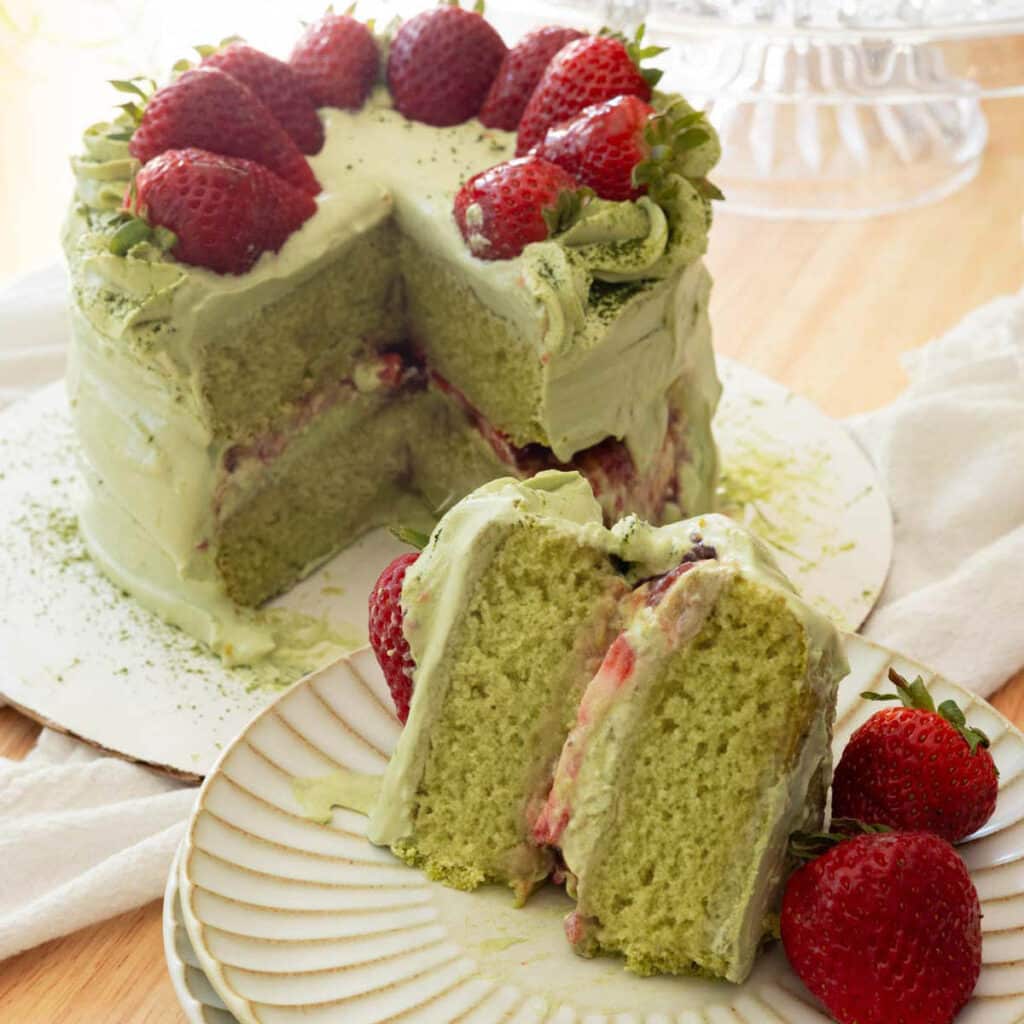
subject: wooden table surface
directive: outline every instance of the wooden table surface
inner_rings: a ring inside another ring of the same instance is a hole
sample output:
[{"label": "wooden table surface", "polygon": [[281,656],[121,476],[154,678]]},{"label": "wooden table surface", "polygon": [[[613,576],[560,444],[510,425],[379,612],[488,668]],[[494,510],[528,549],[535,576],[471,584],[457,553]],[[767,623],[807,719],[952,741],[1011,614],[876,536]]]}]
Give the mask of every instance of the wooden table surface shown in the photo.
[{"label": "wooden table surface", "polygon": [[[768,222],[720,214],[713,232],[709,260],[716,282],[712,313],[718,350],[769,374],[841,417],[892,401],[905,384],[898,356],[948,329],[973,307],[1024,286],[1022,219],[1024,209],[1024,101],[1003,101],[989,107],[992,138],[980,176],[969,186],[942,204],[869,222],[821,224]],[[168,1024],[182,1020],[163,966],[159,902],[21,954],[0,965],[0,1018],[30,1024]],[[19,758],[32,746],[38,728],[8,708],[0,711],[0,755]],[[995,697],[996,706],[1024,726],[1024,671]]]}]

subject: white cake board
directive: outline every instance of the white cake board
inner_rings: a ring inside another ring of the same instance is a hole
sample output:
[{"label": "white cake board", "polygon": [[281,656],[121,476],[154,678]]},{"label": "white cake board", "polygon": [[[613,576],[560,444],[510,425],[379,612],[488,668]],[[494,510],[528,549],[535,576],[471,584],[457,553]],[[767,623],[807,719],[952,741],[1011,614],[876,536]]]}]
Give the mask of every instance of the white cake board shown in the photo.
[{"label": "white cake board", "polygon": [[[0,695],[32,717],[110,751],[192,779],[205,774],[226,744],[294,678],[279,675],[271,686],[265,671],[225,667],[191,638],[149,614],[107,581],[86,555],[73,518],[79,479],[64,387],[57,382],[0,413]],[[851,630],[866,617],[883,585],[891,557],[891,514],[870,462],[842,428],[810,404],[752,371],[727,362],[720,366],[727,390],[715,425],[723,455],[726,506],[774,542],[780,563],[806,597]],[[354,647],[365,642],[366,599],[377,573],[403,546],[385,531],[377,531],[348,549],[281,600],[281,606],[329,618],[332,627]]]}]

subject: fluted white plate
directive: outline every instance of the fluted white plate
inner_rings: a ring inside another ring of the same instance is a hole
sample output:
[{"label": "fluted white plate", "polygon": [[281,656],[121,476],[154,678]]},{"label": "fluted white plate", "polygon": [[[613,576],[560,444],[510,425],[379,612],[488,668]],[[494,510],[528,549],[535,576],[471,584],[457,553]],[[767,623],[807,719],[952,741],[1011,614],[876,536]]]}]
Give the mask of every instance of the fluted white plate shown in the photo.
[{"label": "fluted white plate", "polygon": [[[638,978],[611,958],[576,958],[564,938],[560,920],[571,904],[561,891],[549,886],[516,910],[506,889],[491,886],[466,895],[433,882],[366,841],[364,816],[338,809],[327,826],[308,821],[294,793],[294,782],[346,769],[380,773],[400,732],[373,655],[365,649],[301,681],[253,720],[225,753],[203,787],[184,842],[178,873],[183,929],[168,908],[168,955],[177,990],[187,1000],[190,1021],[225,1024],[224,1007],[242,1024],[368,1024],[384,1021],[483,1024],[824,1024],[828,1019],[792,974],[779,947],[763,956],[750,980],[741,987],[681,978]],[[956,698],[973,723],[987,731],[1002,778],[995,817],[962,850],[980,895],[984,917],[984,966],[974,998],[957,1024],[1016,1024],[1024,1019],[1024,736],[988,704],[921,667],[856,636],[846,637],[852,670],[840,689],[835,749],[839,753],[853,730],[877,708],[858,696],[865,689],[892,689],[885,676],[890,663],[906,675],[923,674],[937,700]]]},{"label": "fluted white plate", "polygon": [[172,986],[188,1024],[235,1024],[235,1020],[210,984],[200,966],[183,921],[178,883],[180,850],[175,857],[164,894],[162,927],[165,957]]},{"label": "fluted white plate", "polygon": [[[58,382],[0,411],[0,696],[36,718],[113,752],[198,780],[247,721],[303,672],[282,669],[270,685],[261,669],[229,668],[185,634],[149,614],[106,579],[86,554],[73,517],[79,488],[75,441],[63,388]],[[721,360],[725,391],[715,427],[732,496],[730,508],[775,545],[781,565],[808,598],[848,628],[856,628],[870,610],[884,582],[891,555],[891,517],[872,465],[841,426],[812,405],[752,370]],[[344,643],[307,667],[365,643],[366,598],[377,574],[404,546],[382,529],[361,539],[274,604],[327,621]]]}]

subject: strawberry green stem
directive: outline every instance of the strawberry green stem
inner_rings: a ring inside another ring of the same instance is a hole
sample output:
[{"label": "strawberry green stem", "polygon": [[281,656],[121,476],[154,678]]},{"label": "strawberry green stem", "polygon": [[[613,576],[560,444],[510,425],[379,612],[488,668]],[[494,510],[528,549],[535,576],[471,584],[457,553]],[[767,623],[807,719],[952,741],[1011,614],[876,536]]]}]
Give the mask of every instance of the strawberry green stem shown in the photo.
[{"label": "strawberry green stem", "polygon": [[391,528],[391,533],[399,540],[421,551],[424,549],[429,541],[429,535],[406,526],[398,526]]},{"label": "strawberry green stem", "polygon": [[813,833],[803,832],[794,832],[790,838],[790,851],[795,858],[801,861],[807,861],[815,859],[841,843],[859,835],[885,834],[893,831],[890,827],[880,824],[869,824],[850,818],[834,818],[831,823],[829,831]]},{"label": "strawberry green stem", "polygon": [[901,701],[904,707],[938,714],[944,719],[962,736],[969,746],[971,755],[975,754],[979,746],[987,749],[990,745],[989,737],[980,729],[968,725],[962,709],[952,700],[945,701],[937,708],[921,676],[917,676],[910,684],[900,673],[890,666],[887,677],[897,688],[897,694],[880,694],[869,691],[860,694],[864,699],[875,701]]}]

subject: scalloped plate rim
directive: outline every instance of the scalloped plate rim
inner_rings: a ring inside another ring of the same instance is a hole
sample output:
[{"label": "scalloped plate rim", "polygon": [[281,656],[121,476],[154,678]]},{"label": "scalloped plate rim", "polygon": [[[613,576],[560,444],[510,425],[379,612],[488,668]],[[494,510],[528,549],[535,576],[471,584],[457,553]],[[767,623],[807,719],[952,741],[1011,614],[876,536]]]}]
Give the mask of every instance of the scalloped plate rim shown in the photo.
[{"label": "scalloped plate rim", "polygon": [[[196,826],[204,809],[208,790],[220,776],[222,766],[258,723],[266,716],[272,714],[278,703],[300,687],[307,686],[332,667],[328,666],[300,681],[276,701],[260,711],[238,737],[226,748],[201,788],[180,850],[170,875],[167,888],[168,898],[180,892],[182,915],[187,935],[205,976],[212,987],[241,1022],[256,1021],[256,1016],[247,1016],[248,1004],[240,1003],[221,975],[222,964],[206,949],[195,942],[195,933],[202,930],[204,924],[194,916],[190,901],[193,883],[188,872],[196,849],[194,843]],[[937,679],[958,692],[965,705],[974,705],[985,709],[999,719],[1018,749],[1024,753],[1024,732],[988,702],[976,694],[946,679],[937,672],[882,645],[868,640],[857,634],[846,633],[844,637],[848,650],[874,655],[881,662],[899,661],[919,669],[930,679]],[[987,1013],[979,1013],[977,1006],[982,998],[976,995],[968,1006],[975,1006],[975,1012],[969,1015],[971,1024],[985,1024],[991,1019]],[[1024,980],[1019,992],[1005,993],[996,999],[1021,999],[1021,1014],[1014,1018],[1014,1022],[1024,1021]],[[861,702],[854,698],[845,710],[837,714],[837,727],[847,722]],[[340,660],[368,659],[375,666],[369,647],[364,647]],[[174,980],[174,968],[173,961],[181,962],[172,944],[165,947]],[[545,1012],[544,1021],[554,1020],[560,1009],[560,1004],[556,1002],[550,1005]],[[181,982],[189,1000],[198,999],[184,981],[184,972],[180,970]],[[981,829],[968,842],[979,841],[992,834],[988,829]],[[811,1009],[813,1001],[806,992],[802,992],[801,1002],[805,1009]],[[1007,863],[1012,863],[1024,858],[1024,840],[1020,849]],[[576,1011],[583,1016],[602,1013],[585,1007]],[[1024,926],[1019,930],[1021,937],[1021,959],[1024,959]],[[1024,882],[1015,890],[1010,896],[1024,895]],[[617,961],[610,958],[599,962],[612,967]],[[1023,817],[1008,823],[1004,828],[1019,824]],[[202,1016],[192,1018],[199,1024],[207,1024]],[[818,1019],[824,1020],[819,1009],[813,1007]],[[182,991],[177,983],[175,989],[181,1000]],[[778,1007],[771,1008],[784,1020]],[[790,979],[800,986],[793,976],[789,974]],[[993,867],[1002,866],[1002,862],[997,862]],[[636,1021],[646,1019],[638,1015]],[[465,982],[459,981],[456,988]],[[685,1007],[678,1012],[685,1013]],[[431,888],[438,883],[430,883]],[[1007,963],[1001,960],[998,965]],[[711,1004],[725,1006],[729,1004]]]}]

